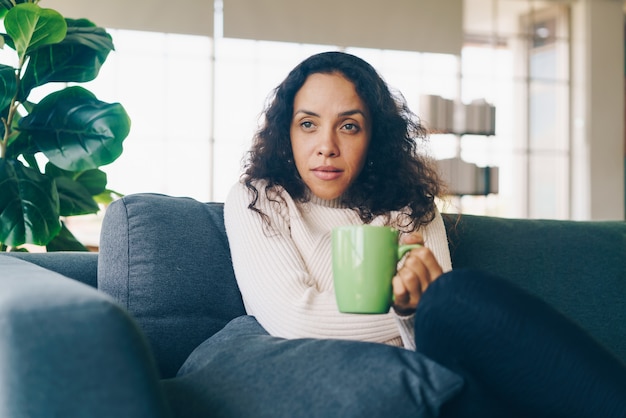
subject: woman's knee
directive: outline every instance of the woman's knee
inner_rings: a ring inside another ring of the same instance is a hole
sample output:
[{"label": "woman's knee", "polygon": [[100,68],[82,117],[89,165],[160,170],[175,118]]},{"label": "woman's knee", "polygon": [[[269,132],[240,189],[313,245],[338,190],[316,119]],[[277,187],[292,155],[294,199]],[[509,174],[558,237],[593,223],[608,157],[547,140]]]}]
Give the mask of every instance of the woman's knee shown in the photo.
[{"label": "woman's knee", "polygon": [[464,308],[494,304],[499,304],[522,300],[526,303],[530,301],[538,303],[543,303],[516,285],[498,276],[477,269],[456,269],[445,273],[431,284],[423,295],[418,307],[420,309],[437,307],[446,310],[456,307]]},{"label": "woman's knee", "polygon": [[429,351],[451,344],[458,346],[465,340],[470,341],[476,339],[476,334],[483,334],[493,328],[493,322],[509,322],[535,309],[537,305],[544,304],[537,298],[532,296],[504,279],[478,270],[468,269],[458,269],[445,273],[428,287],[418,305],[415,316],[416,343],[430,346]]}]

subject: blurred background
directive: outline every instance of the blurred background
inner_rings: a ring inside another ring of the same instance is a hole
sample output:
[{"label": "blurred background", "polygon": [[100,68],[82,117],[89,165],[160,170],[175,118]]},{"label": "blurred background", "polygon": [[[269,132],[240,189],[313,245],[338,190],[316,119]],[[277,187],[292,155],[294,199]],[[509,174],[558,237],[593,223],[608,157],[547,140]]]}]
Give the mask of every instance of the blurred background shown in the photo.
[{"label": "blurred background", "polygon": [[[150,192],[192,197],[202,201],[222,201],[241,173],[241,162],[259,122],[259,118],[269,94],[296,64],[313,53],[336,49],[352,53],[370,62],[393,88],[399,91],[432,132],[425,150],[441,161],[442,175],[449,180],[452,194],[440,203],[445,211],[508,217],[589,220],[624,219],[624,73],[624,1],[616,0],[535,1],[531,0],[320,0],[314,3],[297,0],[159,0],[91,2],[76,0],[44,0],[39,5],[56,9],[68,17],[84,17],[109,29],[116,47],[96,80],[87,87],[103,101],[123,103],[133,122],[120,159],[102,168],[108,176],[110,188],[123,194]],[[83,243],[97,247],[101,214],[72,218],[67,225]]]}]

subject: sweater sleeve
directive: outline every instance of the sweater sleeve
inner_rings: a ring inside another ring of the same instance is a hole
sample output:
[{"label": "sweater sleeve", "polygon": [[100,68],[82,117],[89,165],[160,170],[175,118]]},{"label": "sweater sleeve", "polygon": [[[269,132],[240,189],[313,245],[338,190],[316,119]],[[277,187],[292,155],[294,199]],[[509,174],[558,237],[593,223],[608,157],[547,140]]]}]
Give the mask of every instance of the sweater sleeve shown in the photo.
[{"label": "sweater sleeve", "polygon": [[452,270],[451,256],[450,254],[447,235],[444,223],[441,215],[438,210],[433,221],[424,228],[423,233],[425,244],[432,251],[440,265],[444,273]]},{"label": "sweater sleeve", "polygon": [[[343,314],[338,311],[333,290],[320,290],[316,285],[318,278],[312,277],[291,235],[291,223],[298,222],[297,214],[289,212],[289,204],[280,204],[267,198],[264,191],[260,190],[257,207],[269,216],[271,226],[266,225],[260,215],[248,208],[250,196],[246,187],[238,183],[231,191],[225,203],[225,224],[230,246],[236,278],[248,313],[255,316],[259,322],[270,334],[286,338],[335,338],[401,344],[399,332],[392,313],[385,315],[361,315]],[[315,258],[330,263],[325,251]]]}]

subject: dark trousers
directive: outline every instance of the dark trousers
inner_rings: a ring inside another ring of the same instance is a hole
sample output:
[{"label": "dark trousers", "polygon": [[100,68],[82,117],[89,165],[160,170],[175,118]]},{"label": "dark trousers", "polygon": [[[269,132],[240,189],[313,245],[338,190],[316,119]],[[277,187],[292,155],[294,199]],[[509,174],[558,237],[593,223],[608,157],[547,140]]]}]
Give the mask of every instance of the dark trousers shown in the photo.
[{"label": "dark trousers", "polygon": [[445,274],[429,286],[418,306],[415,319],[417,350],[463,376],[466,383],[462,392],[444,407],[440,416],[445,417],[626,417],[626,366],[601,346],[582,329],[542,301],[503,279],[472,270],[455,270]]}]

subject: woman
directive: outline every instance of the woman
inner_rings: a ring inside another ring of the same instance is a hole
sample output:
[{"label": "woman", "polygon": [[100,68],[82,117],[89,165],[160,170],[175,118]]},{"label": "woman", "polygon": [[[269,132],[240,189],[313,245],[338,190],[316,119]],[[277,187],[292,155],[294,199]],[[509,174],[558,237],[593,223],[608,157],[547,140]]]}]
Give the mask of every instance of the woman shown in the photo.
[{"label": "woman", "polygon": [[[336,51],[311,56],[296,67],[278,87],[265,113],[265,122],[256,135],[241,182],[233,187],[225,206],[225,222],[238,283],[247,309],[271,335],[287,338],[337,338],[378,342],[419,350],[465,377],[467,387],[442,413],[450,415],[500,413],[513,402],[518,410],[542,410],[543,403],[521,397],[518,385],[530,370],[518,370],[511,385],[497,373],[483,371],[484,352],[499,355],[503,350],[508,361],[524,354],[522,348],[512,353],[508,344],[484,346],[491,336],[488,329],[492,316],[465,323],[472,305],[490,304],[491,310],[515,321],[518,316],[537,318],[520,327],[531,327],[533,337],[541,338],[555,334],[551,328],[535,332],[535,323],[545,323],[545,317],[559,316],[543,305],[526,313],[523,303],[517,312],[507,301],[530,297],[496,279],[474,272],[452,270],[445,229],[434,199],[442,193],[442,186],[429,160],[421,155],[417,146],[426,133],[400,96],[395,97],[373,67],[357,57]],[[393,226],[401,231],[403,242],[424,244],[408,253],[393,280],[394,306],[388,315],[350,315],[338,313],[333,291],[330,252],[330,231],[335,226],[364,223]],[[626,399],[626,373],[619,363],[591,342],[571,357],[574,364],[592,355],[605,370],[596,389],[605,399]],[[551,389],[550,396],[577,399],[577,385],[562,384],[563,375],[533,361],[520,359],[516,364],[534,368],[546,380],[536,387],[540,391]],[[576,328],[554,338],[549,349],[558,352],[572,339],[576,343],[581,336]],[[589,360],[579,373],[585,378],[599,365]],[[454,304],[454,294],[472,300],[472,304]],[[556,328],[567,320],[558,317]],[[433,291],[425,293],[432,284]]]},{"label": "woman", "polygon": [[[441,190],[435,173],[417,151],[415,139],[423,135],[423,128],[410,118],[408,109],[394,100],[386,86],[370,66],[355,65],[356,57],[330,52],[308,62],[327,72],[309,69],[306,63],[296,69],[277,91],[273,105],[267,110],[265,127],[258,133],[246,172],[244,184],[237,185],[227,200],[229,239],[238,252],[233,254],[247,310],[273,335],[289,338],[309,336],[345,338],[413,346],[412,316],[389,315],[380,317],[346,316],[337,311],[332,284],[329,232],[334,226],[367,222],[376,225],[389,224],[409,233],[420,227],[428,248],[410,254],[394,282],[396,305],[393,309],[409,315],[416,305],[420,289],[413,281],[419,277],[410,270],[425,267],[422,258],[430,261],[423,286],[443,271],[451,269],[446,234],[433,200]],[[412,242],[421,242],[422,238],[416,234],[405,239]],[[357,91],[347,77],[358,82]],[[339,72],[328,73],[336,67]],[[275,265],[269,261],[278,258]]]}]

